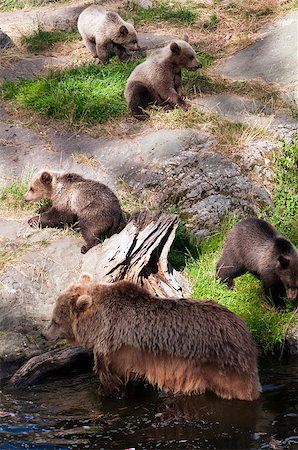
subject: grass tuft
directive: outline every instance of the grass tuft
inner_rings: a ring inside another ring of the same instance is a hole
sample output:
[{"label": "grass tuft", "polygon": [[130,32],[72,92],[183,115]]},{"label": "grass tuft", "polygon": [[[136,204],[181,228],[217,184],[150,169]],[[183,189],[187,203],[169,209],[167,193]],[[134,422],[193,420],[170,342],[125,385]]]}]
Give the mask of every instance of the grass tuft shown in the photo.
[{"label": "grass tuft", "polygon": [[39,27],[28,35],[24,35],[21,40],[22,45],[24,45],[29,52],[34,53],[38,53],[49,49],[53,47],[55,43],[65,41],[72,41],[78,39],[80,36],[78,32],[72,31],[61,31],[57,30],[53,31],[46,31]]},{"label": "grass tuft", "polygon": [[27,202],[24,200],[24,196],[28,188],[30,178],[29,176],[24,178],[20,181],[16,181],[0,189],[0,211],[5,209],[5,211],[17,211],[21,210],[39,214],[40,213],[48,209],[51,204],[50,200],[41,200],[37,202]]},{"label": "grass tuft", "polygon": [[24,80],[17,82],[4,82],[1,89],[3,99],[12,99],[19,106],[36,110],[52,118],[64,120],[68,122],[103,123],[111,117],[120,118],[125,116],[127,108],[123,93],[127,79],[134,68],[141,61],[136,61],[125,63],[116,60],[105,66],[100,66],[90,63],[78,67],[57,71],[50,72],[46,78],[31,80]]},{"label": "grass tuft", "polygon": [[275,159],[276,172],[275,181],[276,185],[275,198],[275,209],[272,220],[277,228],[286,235],[298,246],[298,134],[293,143],[283,142],[281,154],[277,155]]},{"label": "grass tuft", "polygon": [[127,17],[132,18],[134,21],[135,26],[143,25],[147,23],[163,23],[168,22],[182,24],[189,26],[194,24],[198,19],[199,15],[192,8],[188,8],[175,3],[170,5],[164,2],[156,2],[156,6],[146,9],[140,6],[135,5],[128,2],[125,8],[125,10]]}]

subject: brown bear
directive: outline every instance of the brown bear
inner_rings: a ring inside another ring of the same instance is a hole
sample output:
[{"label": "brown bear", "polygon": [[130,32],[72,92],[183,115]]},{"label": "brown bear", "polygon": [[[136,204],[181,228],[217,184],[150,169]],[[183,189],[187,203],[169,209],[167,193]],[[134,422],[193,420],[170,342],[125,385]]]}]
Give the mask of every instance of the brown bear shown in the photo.
[{"label": "brown bear", "polygon": [[184,109],[188,109],[188,104],[182,99],[181,68],[184,68],[193,72],[202,66],[198,60],[195,52],[189,43],[184,40],[177,40],[172,42],[163,48],[153,51],[146,61],[136,67],[128,79],[125,90],[125,97],[130,111],[138,120],[143,120],[149,117],[144,110],[150,102],[157,105],[166,107],[179,107]]},{"label": "brown bear", "polygon": [[113,12],[107,11],[102,7],[98,5],[91,5],[83,10],[78,19],[78,29],[85,45],[90,51],[94,58],[98,58],[99,62],[105,64],[109,62],[109,58],[114,53],[122,60],[127,59],[128,55],[126,49],[134,51],[139,49],[137,34],[132,24],[123,20],[117,13]]},{"label": "brown bear", "polygon": [[257,349],[244,321],[225,307],[212,301],[198,301],[180,298],[160,298],[152,296],[147,290],[127,281],[102,284],[94,282],[89,274],[83,274],[78,282],[70,286],[57,300],[53,313],[51,323],[43,335],[48,339],[69,339],[94,352],[95,372],[99,375],[101,396],[111,396],[122,391],[129,379],[147,379],[149,383],[167,392],[188,394],[195,393],[202,393],[209,390],[226,399],[256,400],[259,396],[261,389],[259,381],[257,365]]},{"label": "brown bear", "polygon": [[85,253],[91,248],[99,243],[99,235],[107,232],[110,234],[119,233],[126,225],[126,219],[115,194],[105,185],[96,181],[86,179],[77,174],[71,173],[60,174],[59,172],[41,171],[34,176],[30,182],[29,188],[24,197],[25,201],[37,201],[43,199],[48,199],[52,201],[52,206],[48,211],[36,216],[32,217],[28,222],[30,226],[51,227],[58,227],[78,221],[81,233],[87,244],[81,247],[81,252]]},{"label": "brown bear", "polygon": [[271,297],[275,305],[281,309],[284,305],[283,298],[286,294],[289,300],[296,300],[298,296],[298,251],[292,243],[275,229],[271,224],[261,219],[252,217],[241,221],[235,225],[229,233],[223,249],[222,255],[217,265],[217,274],[227,285],[232,290],[234,286],[234,279],[245,272],[249,272],[260,278],[264,286],[265,294]]}]

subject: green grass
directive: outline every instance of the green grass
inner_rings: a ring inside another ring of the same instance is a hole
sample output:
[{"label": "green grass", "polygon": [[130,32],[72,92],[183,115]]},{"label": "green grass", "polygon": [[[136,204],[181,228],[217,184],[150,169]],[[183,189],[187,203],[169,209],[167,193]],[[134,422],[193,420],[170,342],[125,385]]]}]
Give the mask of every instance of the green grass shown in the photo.
[{"label": "green grass", "polygon": [[68,122],[102,123],[111,118],[121,118],[126,115],[127,107],[124,97],[124,90],[127,79],[134,68],[141,61],[136,61],[125,63],[115,60],[108,65],[100,66],[90,63],[74,68],[51,72],[46,78],[24,81],[3,83],[0,91],[3,99],[13,99],[16,105],[38,111],[52,118],[64,120]]},{"label": "green grass", "polygon": [[23,36],[21,40],[22,45],[24,45],[28,51],[34,53],[38,53],[42,51],[47,50],[53,47],[55,43],[65,41],[72,41],[78,39],[80,36],[78,32],[74,31],[61,31],[57,30],[53,31],[46,31],[39,27],[36,31],[35,29],[31,34]]},{"label": "green grass", "polygon": [[217,30],[216,29],[218,25],[219,21],[218,17],[214,14],[212,16],[211,14],[209,21],[205,23],[204,22],[203,28],[209,31]]},{"label": "green grass", "polygon": [[[92,124],[97,123],[103,123],[110,118],[119,119],[126,117],[127,113],[127,106],[124,97],[124,91],[127,79],[133,70],[142,60],[127,62],[121,62],[115,58],[106,66],[98,65],[91,63],[68,69],[53,71],[43,78],[30,80],[21,80],[17,82],[4,82],[0,87],[0,97],[12,100],[17,106],[32,109],[55,119],[61,119],[70,123],[79,122]],[[204,67],[210,66],[215,58],[211,55],[199,51],[198,55]],[[187,85],[190,90],[196,79],[185,72],[183,76],[188,80]]]},{"label": "green grass", "polygon": [[171,250],[169,254],[169,261],[176,270],[180,270],[184,269],[186,265],[189,258],[198,258],[199,254],[198,247],[195,239],[187,231],[184,223],[181,219],[176,232],[175,238],[171,247]]},{"label": "green grass", "polygon": [[[38,7],[42,6],[41,2],[37,0],[4,0],[0,5],[0,12],[5,11],[11,11],[17,9],[29,8],[34,7]],[[61,4],[62,3],[67,2],[67,0],[54,0],[50,3],[57,3]]]},{"label": "green grass", "polygon": [[147,9],[143,8],[139,6],[129,4],[125,6],[126,18],[132,18],[134,21],[134,25],[136,26],[148,23],[164,23],[168,22],[186,25],[192,25],[198,20],[199,14],[193,10],[193,7],[188,7],[177,4],[168,4],[164,2],[155,2],[155,6],[151,8]]},{"label": "green grass", "polygon": [[286,235],[298,246],[298,134],[293,144],[283,142],[281,154],[277,155],[275,159],[276,172],[275,181],[276,185],[275,198],[275,209],[272,220],[275,225],[280,231]]},{"label": "green grass", "polygon": [[49,208],[51,202],[47,200],[41,200],[37,202],[27,202],[24,200],[24,196],[27,190],[30,179],[29,177],[24,177],[21,181],[17,181],[13,182],[6,186],[0,189],[0,208],[10,209],[17,210],[23,210],[34,213],[35,212],[39,214]]},{"label": "green grass", "polygon": [[24,198],[23,198],[27,190],[29,181],[29,177],[25,177],[21,182],[14,182],[0,189],[0,202],[1,206],[4,206],[8,208],[23,209],[21,210],[27,209],[31,209],[30,203],[25,202]]}]

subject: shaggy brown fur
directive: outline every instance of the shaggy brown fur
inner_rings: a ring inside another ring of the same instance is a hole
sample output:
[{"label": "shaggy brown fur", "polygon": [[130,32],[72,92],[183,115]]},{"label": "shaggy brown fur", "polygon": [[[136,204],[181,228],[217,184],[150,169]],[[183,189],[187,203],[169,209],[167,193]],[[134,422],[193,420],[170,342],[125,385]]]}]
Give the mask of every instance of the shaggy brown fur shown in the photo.
[{"label": "shaggy brown fur", "polygon": [[109,57],[115,54],[122,60],[127,59],[128,55],[126,49],[135,51],[139,49],[137,34],[132,24],[123,20],[117,13],[107,11],[102,7],[98,5],[91,5],[83,10],[78,19],[78,29],[85,45],[90,51],[94,58],[98,58],[99,61],[105,64],[109,62]]},{"label": "shaggy brown fur", "polygon": [[78,220],[81,232],[87,244],[81,247],[82,253],[86,253],[90,248],[96,245],[100,242],[98,236],[106,232],[112,234],[120,232],[126,226],[126,220],[116,196],[107,186],[96,181],[86,179],[79,175],[71,173],[61,174],[55,172],[41,171],[35,175],[31,181],[27,192],[23,198],[27,201],[37,201],[41,199],[50,199],[52,202],[52,207],[46,212],[32,218],[28,222],[31,226],[50,227],[58,227]]},{"label": "shaggy brown fur", "polygon": [[283,298],[286,294],[289,300],[296,300],[298,296],[298,251],[290,241],[281,234],[270,224],[263,220],[255,218],[249,218],[236,224],[230,232],[225,243],[222,255],[217,265],[217,272],[219,277],[227,284],[231,290],[234,286],[234,278],[246,272],[250,272],[258,276],[262,281],[264,286],[265,294],[271,297],[274,303],[277,307],[284,307]]},{"label": "shaggy brown fur", "polygon": [[143,111],[149,103],[154,103],[161,106],[168,107],[178,107],[188,109],[188,104],[182,99],[181,69],[184,68],[188,70],[194,71],[202,67],[192,47],[184,40],[177,40],[163,48],[156,50],[148,57],[146,61],[136,67],[128,79],[125,90],[125,97],[130,111],[138,120],[143,120],[150,116]]},{"label": "shaggy brown fur", "polygon": [[223,398],[229,399],[256,400],[261,390],[258,376],[256,347],[244,321],[226,308],[211,301],[200,301],[153,297],[144,289],[124,280],[111,284],[96,284],[88,275],[84,275],[78,283],[73,285],[59,297],[53,312],[51,323],[44,336],[50,339],[68,338],[88,349],[94,349],[95,370],[99,377],[101,395],[112,395],[122,391],[128,380],[135,378],[145,378],[152,384],[163,390],[178,393],[203,393],[208,389]]}]

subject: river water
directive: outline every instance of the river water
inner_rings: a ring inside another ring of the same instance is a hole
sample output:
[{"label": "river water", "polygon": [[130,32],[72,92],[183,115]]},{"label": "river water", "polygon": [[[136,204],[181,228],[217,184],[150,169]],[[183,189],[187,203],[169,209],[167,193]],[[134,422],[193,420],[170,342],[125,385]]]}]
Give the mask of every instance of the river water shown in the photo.
[{"label": "river water", "polygon": [[274,449],[298,449],[298,363],[291,363],[266,361],[261,364],[260,371],[263,392],[260,400],[254,402],[232,401],[222,400],[211,394],[189,397],[181,396],[175,397],[159,394],[149,387],[131,387],[124,399],[101,399],[96,394],[97,380],[90,371],[72,371],[49,378],[45,382],[30,388],[8,392],[3,387],[0,397],[0,450],[25,449],[51,450],[94,449],[116,449],[123,450],[128,448],[143,449]]}]

